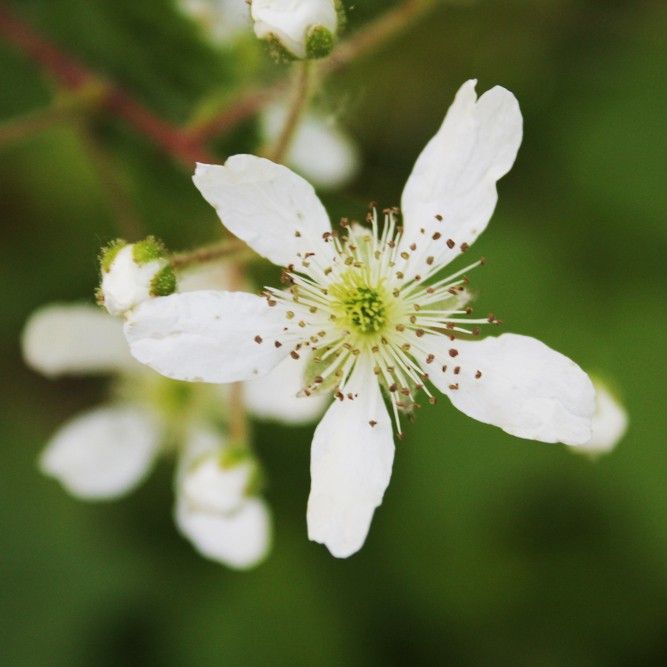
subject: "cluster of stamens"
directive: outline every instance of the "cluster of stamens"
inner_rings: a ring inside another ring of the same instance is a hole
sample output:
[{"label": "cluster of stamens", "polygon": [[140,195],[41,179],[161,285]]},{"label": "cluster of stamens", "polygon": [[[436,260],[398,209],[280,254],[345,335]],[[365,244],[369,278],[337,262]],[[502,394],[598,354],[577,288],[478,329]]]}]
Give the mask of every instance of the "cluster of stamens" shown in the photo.
[{"label": "cluster of stamens", "polygon": [[[355,395],[344,388],[359,358],[371,359],[373,371],[388,393],[399,435],[401,431],[398,412],[406,412],[411,416],[419,406],[414,397],[420,389],[432,404],[435,399],[426,385],[429,375],[423,366],[437,365],[433,372],[452,373],[450,390],[455,391],[464,371],[456,362],[458,351],[454,344],[448,351],[448,363],[441,363],[428,348],[429,335],[447,336],[453,342],[458,335],[474,336],[479,334],[478,324],[501,323],[492,315],[480,319],[472,317],[472,308],[466,305],[468,298],[466,273],[485,263],[483,258],[444,278],[436,278],[443,263],[436,261],[440,243],[450,251],[458,245],[443,233],[446,226],[442,215],[436,215],[436,221],[443,224],[443,232],[436,231],[428,236],[423,228],[420,238],[406,247],[401,241],[402,231],[397,225],[398,209],[386,209],[381,231],[376,208],[372,208],[365,226],[344,219],[340,222],[346,233],[328,232],[323,235],[326,252],[316,250],[299,255],[299,263],[285,268],[282,274],[283,289],[267,288],[265,295],[270,306],[284,310],[284,320],[273,341],[255,340],[264,344],[291,346],[290,354],[295,360],[308,351],[312,352],[311,375],[302,393],[309,395],[316,391],[331,390],[339,400],[354,400]],[[478,369],[466,369],[476,380],[482,376]],[[427,267],[419,276],[411,267]],[[457,249],[463,253],[469,247],[463,242]]]}]

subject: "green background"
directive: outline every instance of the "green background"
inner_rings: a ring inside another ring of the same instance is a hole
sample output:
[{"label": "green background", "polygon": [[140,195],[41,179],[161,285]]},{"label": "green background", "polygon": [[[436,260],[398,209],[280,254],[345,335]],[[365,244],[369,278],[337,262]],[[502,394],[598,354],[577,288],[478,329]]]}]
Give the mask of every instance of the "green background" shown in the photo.
[{"label": "green background", "polygon": [[[365,157],[362,173],[344,193],[324,197],[334,215],[361,216],[368,200],[395,205],[415,157],[440,122],[460,83],[477,75],[480,92],[499,82],[518,95],[525,119],[524,143],[513,171],[501,182],[498,212],[472,252],[487,256],[490,265],[473,275],[481,309],[497,312],[511,331],[532,335],[617,382],[631,417],[630,432],[614,454],[594,463],[563,448],[519,440],[468,419],[443,402],[422,411],[397,450],[393,479],[363,550],[347,561],[334,560],[323,547],[307,541],[305,518],[311,429],[255,424],[256,445],[269,475],[268,497],[275,515],[275,545],[269,561],[250,573],[234,573],[197,556],[172,525],[172,465],[165,461],[137,493],[113,504],[83,504],[36,471],[36,456],[55,428],[67,417],[105,398],[103,379],[48,381],[23,366],[17,342],[29,312],[46,302],[89,299],[96,282],[98,248],[128,222],[163,237],[174,250],[217,238],[219,223],[191,185],[188,172],[120,122],[104,117],[61,123],[26,140],[0,147],[0,252],[2,419],[0,423],[0,659],[4,665],[625,665],[667,665],[667,452],[663,406],[667,188],[665,184],[667,89],[665,85],[667,4],[634,0],[487,1],[444,4],[428,21],[327,81],[319,97],[352,131]],[[183,123],[205,96],[229,96],[246,75],[270,76],[281,71],[248,43],[238,55],[212,47],[163,0],[22,0],[12,4],[23,17],[93,68],[113,78],[166,119]],[[0,42],[0,118],[8,120],[45,106],[53,96],[52,83],[12,47]],[[392,3],[366,0],[351,13],[351,31]],[[217,152],[253,149],[253,126],[250,122]]]}]

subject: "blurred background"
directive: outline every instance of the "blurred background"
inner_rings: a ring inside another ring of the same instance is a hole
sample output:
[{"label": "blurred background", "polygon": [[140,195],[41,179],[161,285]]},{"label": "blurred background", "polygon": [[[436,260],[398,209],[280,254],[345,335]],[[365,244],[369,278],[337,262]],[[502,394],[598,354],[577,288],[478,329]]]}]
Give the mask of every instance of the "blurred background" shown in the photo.
[{"label": "blurred background", "polygon": [[[665,184],[667,89],[665,85],[667,4],[634,0],[482,0],[446,4],[382,48],[328,78],[317,98],[354,137],[364,162],[358,175],[344,190],[323,196],[333,215],[361,216],[369,200],[394,206],[421,146],[433,135],[461,82],[475,75],[479,92],[500,83],[518,95],[525,119],[525,138],[515,167],[501,183],[498,211],[473,251],[490,259],[487,268],[473,276],[481,310],[494,310],[510,330],[534,336],[616,383],[631,417],[630,431],[614,453],[593,463],[564,448],[520,440],[468,419],[443,402],[422,412],[397,450],[393,479],[361,553],[341,562],[307,539],[305,522],[311,429],[255,423],[256,445],[270,478],[267,494],[275,516],[275,545],[267,562],[249,573],[236,573],[199,557],[172,526],[172,464],[165,460],[139,491],[116,503],[84,504],[35,469],[38,453],[59,423],[105,397],[104,380],[47,380],[23,366],[19,335],[28,314],[48,301],[92,300],[99,245],[118,235],[155,233],[176,250],[219,238],[219,223],[190,182],[190,168],[110,114],[65,113],[16,134],[16,121],[51,105],[57,87],[43,69],[0,38],[0,254],[2,411],[0,481],[0,654],[4,665],[569,665],[667,665],[667,453],[662,396],[667,196]],[[232,47],[215,45],[168,0],[19,0],[2,4],[92,70],[112,79],[164,120],[181,125],[212,101],[230,99],[249,80],[269,80],[285,73],[254,42]],[[217,156],[256,148],[257,122],[251,118],[211,147]],[[350,35],[397,2],[364,0],[349,11]]]}]

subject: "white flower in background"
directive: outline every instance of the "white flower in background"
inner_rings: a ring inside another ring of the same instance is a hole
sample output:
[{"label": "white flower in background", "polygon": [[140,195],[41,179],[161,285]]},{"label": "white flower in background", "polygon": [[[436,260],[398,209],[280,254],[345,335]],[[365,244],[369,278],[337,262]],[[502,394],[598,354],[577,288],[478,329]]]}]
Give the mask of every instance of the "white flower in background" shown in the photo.
[{"label": "white flower in background", "polygon": [[251,25],[249,4],[244,0],[178,0],[178,6],[183,13],[199,23],[209,36],[212,41],[223,44],[229,44],[244,34],[249,34]]},{"label": "white flower in background", "polygon": [[254,30],[258,38],[277,42],[293,56],[297,58],[317,58],[327,56],[333,47],[338,29],[339,9],[336,0],[251,0],[251,16],[254,22]]},{"label": "white flower in background", "polygon": [[[325,189],[336,189],[345,185],[357,172],[360,160],[358,148],[351,138],[331,119],[314,112],[307,112],[299,124],[285,157],[285,163],[306,178],[316,186]],[[260,116],[260,130],[267,144],[272,144],[279,135],[287,119],[288,109],[284,104],[274,104],[267,107]]]},{"label": "white flower in background", "polygon": [[138,304],[152,297],[165,296],[174,292],[176,285],[174,273],[165,256],[165,250],[161,243],[151,236],[140,242],[129,244],[121,240],[117,240],[104,249],[101,259],[101,267],[102,279],[98,294],[100,301],[111,315],[118,316],[124,315]]},{"label": "white flower in background", "polygon": [[596,405],[592,423],[592,437],[587,443],[572,450],[578,453],[596,456],[611,452],[625,435],[628,427],[628,415],[623,405],[601,380],[593,378],[596,396]]},{"label": "white flower in background", "polygon": [[363,546],[375,508],[380,505],[390,478],[394,454],[391,421],[380,390],[384,388],[400,434],[399,412],[412,412],[420,390],[434,403],[430,385],[441,391],[463,413],[519,437],[578,446],[590,441],[595,392],[589,378],[574,362],[533,338],[510,333],[475,341],[479,325],[498,322],[493,316],[477,318],[466,305],[465,274],[481,263],[477,262],[442,278],[440,271],[468,247],[487,226],[497,201],[496,181],[510,170],[522,139],[522,119],[517,101],[509,91],[497,86],[477,99],[474,80],[463,84],[441,127],[419,157],[402,194],[403,229],[397,227],[397,211],[387,211],[382,228],[374,211],[366,228],[342,220],[347,236],[332,231],[327,214],[310,184],[284,167],[247,154],[231,157],[224,166],[199,165],[193,180],[206,199],[215,207],[224,225],[261,255],[284,268],[285,290],[267,289],[265,298],[239,292],[199,291],[143,302],[126,321],[125,331],[133,356],[166,376],[183,380],[222,383],[258,378],[286,360],[310,359],[310,380],[302,393],[316,394],[333,390],[336,398],[314,433],[311,457],[311,490],[307,511],[309,538],[325,544],[334,556],[347,557]]},{"label": "white flower in background", "polygon": [[[114,400],[72,418],[57,430],[39,458],[41,472],[58,480],[69,493],[84,500],[110,500],[128,494],[146,478],[158,456],[171,453],[174,443],[180,447],[176,492],[176,521],[179,528],[201,554],[235,568],[251,567],[260,561],[268,551],[270,540],[270,521],[268,509],[256,490],[257,465],[248,454],[229,444],[211,425],[224,417],[227,388],[209,385],[191,385],[166,380],[130,357],[121,322],[90,304],[54,304],[37,310],[27,322],[22,339],[24,358],[30,367],[48,376],[110,374],[115,381]],[[261,418],[277,418],[292,423],[314,420],[323,410],[325,397],[298,398],[304,371],[290,364],[244,386],[249,406],[259,405]],[[180,288],[229,284],[228,269],[223,265],[185,273]]]}]

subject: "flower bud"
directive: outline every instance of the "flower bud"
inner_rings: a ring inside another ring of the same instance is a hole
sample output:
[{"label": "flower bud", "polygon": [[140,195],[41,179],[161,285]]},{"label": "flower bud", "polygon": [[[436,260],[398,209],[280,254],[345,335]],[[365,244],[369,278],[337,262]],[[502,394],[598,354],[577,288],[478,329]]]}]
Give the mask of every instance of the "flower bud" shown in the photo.
[{"label": "flower bud", "polygon": [[252,0],[251,11],[255,33],[261,39],[265,39],[289,56],[301,59],[326,57],[331,51],[335,43],[340,21],[340,13],[339,3],[334,0]]},{"label": "flower bud", "polygon": [[102,280],[98,295],[99,300],[113,316],[123,315],[150,297],[165,296],[175,292],[176,282],[174,272],[165,256],[164,245],[153,237],[148,237],[144,240],[130,245],[119,239],[108,245],[101,254],[101,268]]}]

